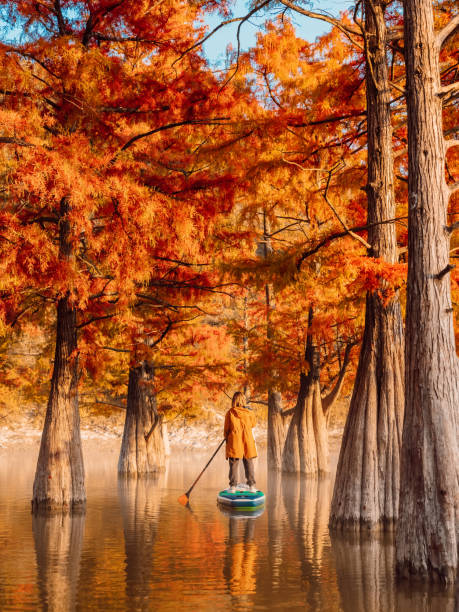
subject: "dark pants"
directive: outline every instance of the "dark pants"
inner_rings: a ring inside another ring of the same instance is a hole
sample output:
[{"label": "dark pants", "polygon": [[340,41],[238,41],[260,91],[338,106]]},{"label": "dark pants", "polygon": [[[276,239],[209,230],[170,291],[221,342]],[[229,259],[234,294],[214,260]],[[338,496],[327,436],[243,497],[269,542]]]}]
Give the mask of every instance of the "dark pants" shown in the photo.
[{"label": "dark pants", "polygon": [[[239,464],[240,458],[229,458],[229,482],[230,486],[236,486],[238,482]],[[255,479],[254,470],[253,459],[243,458],[243,462],[247,484],[250,486],[255,485]]]}]

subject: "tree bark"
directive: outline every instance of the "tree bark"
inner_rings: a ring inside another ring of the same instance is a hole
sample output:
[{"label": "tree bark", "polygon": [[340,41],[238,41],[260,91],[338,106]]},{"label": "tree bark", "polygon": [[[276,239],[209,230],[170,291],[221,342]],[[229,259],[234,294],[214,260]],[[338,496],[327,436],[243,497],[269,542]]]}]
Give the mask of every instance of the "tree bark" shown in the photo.
[{"label": "tree bark", "polygon": [[301,473],[309,475],[316,475],[318,470],[317,457],[317,452],[314,433],[312,408],[313,394],[314,396],[313,388],[310,384],[307,376],[303,372],[300,375],[300,387],[294,413],[289,426],[282,454],[282,471],[292,473]]},{"label": "tree bark", "polygon": [[[398,516],[400,452],[404,402],[404,366],[403,361],[404,341],[401,311],[398,294],[386,304],[384,296],[375,292],[367,294],[366,305],[365,329],[354,388],[344,432],[336,476],[329,526],[336,529],[369,529],[392,528]],[[394,264],[398,258],[395,225],[382,222],[395,217],[395,203],[393,185],[392,129],[390,111],[390,95],[386,53],[385,3],[380,0],[365,1],[365,24],[367,39],[366,85],[368,128],[368,183],[367,187],[369,238],[373,255]]]},{"label": "tree bark", "polygon": [[[292,473],[301,473],[311,476],[324,475],[329,473],[328,435],[322,403],[320,384],[320,356],[318,348],[314,345],[313,336],[308,333],[305,355],[305,360],[309,365],[308,375],[300,373],[300,387],[294,413],[289,425],[282,456],[282,471]],[[313,319],[313,310],[310,306],[308,318],[309,328]]]},{"label": "tree bark", "polygon": [[[86,500],[84,481],[84,468],[81,445],[78,400],[78,370],[76,353],[77,346],[76,312],[68,294],[58,300],[57,309],[56,338],[55,354],[51,386],[33,488],[32,511],[70,511],[83,505]],[[61,204],[60,239],[60,258],[69,259],[71,254],[69,239],[70,226],[66,218],[68,207],[64,199]]]},{"label": "tree bark", "polygon": [[409,213],[407,302],[406,317],[406,398],[402,445],[400,515],[396,545],[397,569],[402,576],[430,577],[451,584],[456,578],[458,558],[459,500],[459,452],[458,443],[459,367],[456,353],[452,313],[450,277],[447,272],[449,263],[449,234],[446,229],[449,192],[445,179],[445,147],[442,128],[441,84],[439,74],[439,50],[434,34],[432,4],[429,0],[405,0],[404,11],[409,167],[408,191]]},{"label": "tree bark", "polygon": [[151,363],[144,361],[139,365],[130,368],[129,373],[128,393],[125,424],[118,466],[118,473],[127,476],[140,476],[163,471],[165,467],[165,450],[161,425],[161,416],[157,413],[156,398],[153,386],[154,376],[154,367]]},{"label": "tree bark", "polygon": [[282,449],[285,438],[285,428],[284,419],[282,415],[282,397],[280,392],[268,390],[268,427],[267,434],[268,438],[267,449],[267,461],[269,470],[280,470],[282,466]]},{"label": "tree bark", "polygon": [[[267,439],[267,462],[268,470],[281,470],[282,466],[282,450],[285,439],[285,423],[282,414],[282,396],[280,392],[271,388],[268,391],[268,416]],[[271,313],[274,304],[273,293],[269,284],[265,284],[266,321],[267,329],[266,336],[266,340],[269,347],[272,343],[273,333],[271,318]],[[273,249],[272,248],[269,232],[269,225],[265,209],[263,212],[263,241],[257,249],[257,253],[261,254],[262,258],[266,260]]]}]

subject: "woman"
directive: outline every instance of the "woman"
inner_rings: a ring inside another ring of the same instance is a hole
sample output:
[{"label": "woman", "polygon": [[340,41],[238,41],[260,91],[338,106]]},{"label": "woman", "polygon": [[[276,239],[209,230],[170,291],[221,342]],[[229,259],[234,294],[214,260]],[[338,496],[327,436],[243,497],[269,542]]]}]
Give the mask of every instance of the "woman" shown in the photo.
[{"label": "woman", "polygon": [[256,417],[249,408],[245,406],[246,400],[244,394],[240,392],[236,392],[232,399],[232,407],[226,414],[224,428],[224,436],[226,440],[226,457],[229,461],[229,482],[230,486],[229,491],[235,493],[238,480],[239,460],[242,459],[244,466],[246,479],[250,491],[256,492],[253,460],[257,455],[255,441],[253,436],[252,429],[256,423]]}]

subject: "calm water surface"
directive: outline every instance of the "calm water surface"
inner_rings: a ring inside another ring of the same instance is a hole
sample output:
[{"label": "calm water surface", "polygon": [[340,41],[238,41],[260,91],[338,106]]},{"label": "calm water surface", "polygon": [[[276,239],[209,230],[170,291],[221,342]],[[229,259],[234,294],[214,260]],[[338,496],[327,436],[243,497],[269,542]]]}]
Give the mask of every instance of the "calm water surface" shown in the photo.
[{"label": "calm water surface", "polygon": [[331,538],[327,526],[333,480],[316,481],[267,475],[264,458],[259,459],[257,469],[257,485],[268,494],[264,514],[255,518],[238,518],[222,513],[216,506],[216,492],[226,486],[227,467],[222,454],[211,466],[191,496],[191,512],[178,504],[176,498],[186,490],[211,454],[183,453],[171,458],[166,473],[154,480],[118,481],[116,474],[118,442],[89,442],[85,443],[88,509],[85,515],[47,518],[30,516],[30,498],[38,447],[32,445],[18,449],[0,449],[0,610],[191,610],[288,610],[366,612],[425,611],[454,612],[454,594],[439,590],[415,589],[396,584],[393,572],[394,550],[392,541]]}]

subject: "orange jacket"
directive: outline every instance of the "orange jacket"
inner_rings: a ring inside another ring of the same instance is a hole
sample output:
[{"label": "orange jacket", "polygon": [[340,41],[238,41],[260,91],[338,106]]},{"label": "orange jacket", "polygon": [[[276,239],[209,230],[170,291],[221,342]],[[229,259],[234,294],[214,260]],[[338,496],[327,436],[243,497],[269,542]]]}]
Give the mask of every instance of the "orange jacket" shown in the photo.
[{"label": "orange jacket", "polygon": [[252,429],[256,423],[256,417],[249,409],[241,407],[236,407],[230,409],[226,414],[224,428],[224,436],[227,440],[226,445],[226,458],[253,458],[257,456],[255,441],[252,433]]}]

